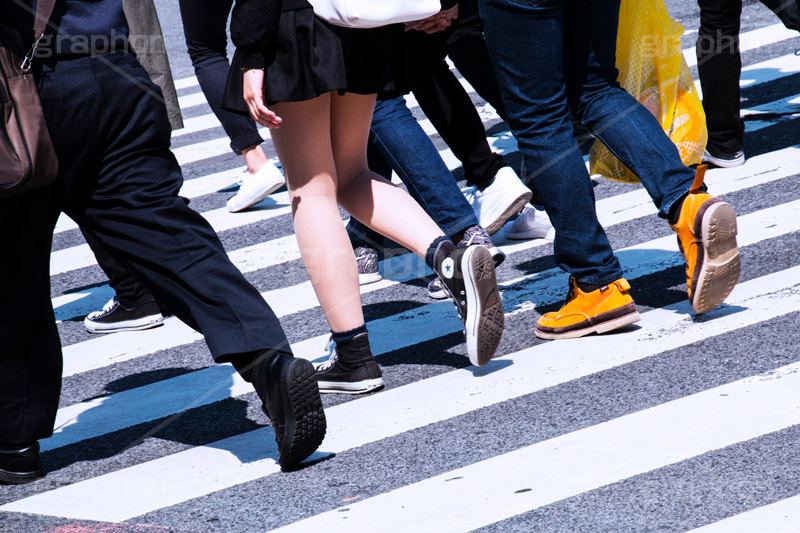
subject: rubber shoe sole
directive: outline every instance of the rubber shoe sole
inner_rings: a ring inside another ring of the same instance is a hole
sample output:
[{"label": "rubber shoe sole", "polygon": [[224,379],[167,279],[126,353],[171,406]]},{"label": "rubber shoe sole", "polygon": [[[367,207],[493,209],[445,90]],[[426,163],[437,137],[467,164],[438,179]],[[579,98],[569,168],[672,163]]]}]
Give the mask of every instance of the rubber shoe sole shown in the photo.
[{"label": "rubber shoe sole", "polygon": [[501,340],[504,326],[504,310],[497,283],[492,255],[488,249],[482,246],[472,246],[467,249],[462,258],[462,270],[467,301],[467,315],[465,319],[465,331],[468,357],[473,365],[482,366],[489,362],[494,356]]},{"label": "rubber shoe sole", "polygon": [[730,205],[718,200],[705,209],[701,208],[695,219],[695,235],[701,235],[701,245],[698,246],[693,281],[691,305],[698,314],[715,308],[724,302],[735,286],[739,278],[741,268],[739,251],[736,240],[737,230],[736,214]]},{"label": "rubber shoe sole", "polygon": [[382,378],[378,378],[352,382],[324,381],[318,381],[319,393],[364,394],[382,389],[384,386],[384,382]]},{"label": "rubber shoe sole", "polygon": [[144,330],[154,328],[162,325],[164,320],[163,316],[159,314],[140,319],[110,323],[95,322],[88,319],[84,319],[84,326],[87,331],[94,334],[107,334],[119,332]]},{"label": "rubber shoe sole", "polygon": [[381,281],[382,277],[380,273],[359,273],[359,285],[364,285],[373,283]]},{"label": "rubber shoe sole", "polygon": [[6,470],[0,469],[0,484],[24,484],[29,483],[44,477],[44,473],[42,469],[30,472],[11,472]]},{"label": "rubber shoe sole", "polygon": [[314,367],[309,361],[302,359],[294,359],[286,371],[285,387],[282,396],[287,417],[285,429],[279,452],[279,464],[282,470],[289,470],[293,468],[316,451],[322,442],[326,432],[326,421],[320,396]]},{"label": "rubber shoe sole", "polygon": [[491,237],[501,230],[509,219],[520,211],[528,202],[531,199],[532,193],[528,192],[529,193],[523,193],[504,211],[486,226],[484,228]]},{"label": "rubber shoe sole", "polygon": [[560,332],[546,331],[539,329],[538,324],[535,330],[536,337],[547,340],[552,340],[578,338],[594,333],[599,334],[606,333],[632,324],[641,320],[640,316],[634,304],[630,304],[633,306],[633,311],[625,315],[608,320],[603,321],[601,315],[592,320],[577,324],[575,328],[567,331]]}]

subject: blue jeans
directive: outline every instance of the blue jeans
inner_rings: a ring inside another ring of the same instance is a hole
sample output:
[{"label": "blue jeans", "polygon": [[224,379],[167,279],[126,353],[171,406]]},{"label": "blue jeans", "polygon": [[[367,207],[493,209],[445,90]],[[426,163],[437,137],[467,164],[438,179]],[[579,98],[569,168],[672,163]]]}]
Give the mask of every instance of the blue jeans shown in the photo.
[{"label": "blue jeans", "polygon": [[[457,185],[453,176],[443,161],[435,146],[408,109],[403,98],[377,100],[372,121],[368,151],[370,169],[390,180],[392,169],[397,173],[411,195],[431,217],[449,238],[470,226],[478,224],[476,216]],[[364,246],[379,248],[384,238],[352,217],[347,228],[353,247]]]},{"label": "blue jeans", "polygon": [[660,217],[668,218],[672,207],[689,192],[695,172],[683,165],[677,150],[652,114],[618,86],[615,64],[616,41],[620,0],[478,0],[487,43],[504,100],[509,124],[524,157],[526,173],[538,192],[556,230],[554,248],[558,265],[585,284],[606,284],[622,276],[622,269],[597,218],[592,184],[573,134],[570,112],[598,137],[639,178],[658,208]]}]

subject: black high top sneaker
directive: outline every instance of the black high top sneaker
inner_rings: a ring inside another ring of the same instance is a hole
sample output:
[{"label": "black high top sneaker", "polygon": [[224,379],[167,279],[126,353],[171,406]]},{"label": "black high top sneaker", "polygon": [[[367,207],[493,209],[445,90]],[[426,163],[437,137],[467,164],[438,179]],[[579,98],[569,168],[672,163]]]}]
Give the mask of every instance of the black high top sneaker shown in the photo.
[{"label": "black high top sneaker", "polygon": [[451,241],[443,241],[438,245],[434,258],[434,269],[454,302],[460,318],[464,324],[468,356],[472,365],[481,366],[489,362],[494,356],[502,336],[504,325],[504,310],[497,284],[492,254],[485,246],[456,247]]},{"label": "black high top sneaker", "polygon": [[363,333],[344,343],[336,343],[335,350],[331,355],[328,361],[320,364],[316,369],[317,382],[321,393],[334,393],[359,394],[372,392],[383,388],[382,372],[370,349],[367,333]]}]

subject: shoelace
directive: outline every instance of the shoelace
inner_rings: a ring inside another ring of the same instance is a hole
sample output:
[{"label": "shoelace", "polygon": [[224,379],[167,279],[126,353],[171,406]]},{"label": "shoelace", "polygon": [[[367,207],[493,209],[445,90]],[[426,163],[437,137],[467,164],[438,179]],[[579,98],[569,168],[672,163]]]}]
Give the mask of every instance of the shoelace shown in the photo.
[{"label": "shoelace", "polygon": [[317,366],[317,370],[322,371],[328,370],[335,364],[338,359],[338,355],[335,349],[335,343],[332,336],[330,336],[327,342],[325,347],[325,351],[329,353],[329,359],[326,361],[321,363]]},{"label": "shoelace", "polygon": [[107,313],[113,309],[117,302],[116,301],[115,297],[113,297],[103,306],[102,311],[103,314]]}]

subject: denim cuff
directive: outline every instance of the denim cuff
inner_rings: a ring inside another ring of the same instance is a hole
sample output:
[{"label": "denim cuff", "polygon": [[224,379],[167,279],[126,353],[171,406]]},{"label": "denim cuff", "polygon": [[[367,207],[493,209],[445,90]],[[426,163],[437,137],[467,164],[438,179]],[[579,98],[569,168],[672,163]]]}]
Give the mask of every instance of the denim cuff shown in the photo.
[{"label": "denim cuff", "polygon": [[238,155],[242,155],[243,150],[249,147],[262,144],[264,140],[255,128],[251,131],[249,131],[232,139],[230,145],[231,149]]}]

